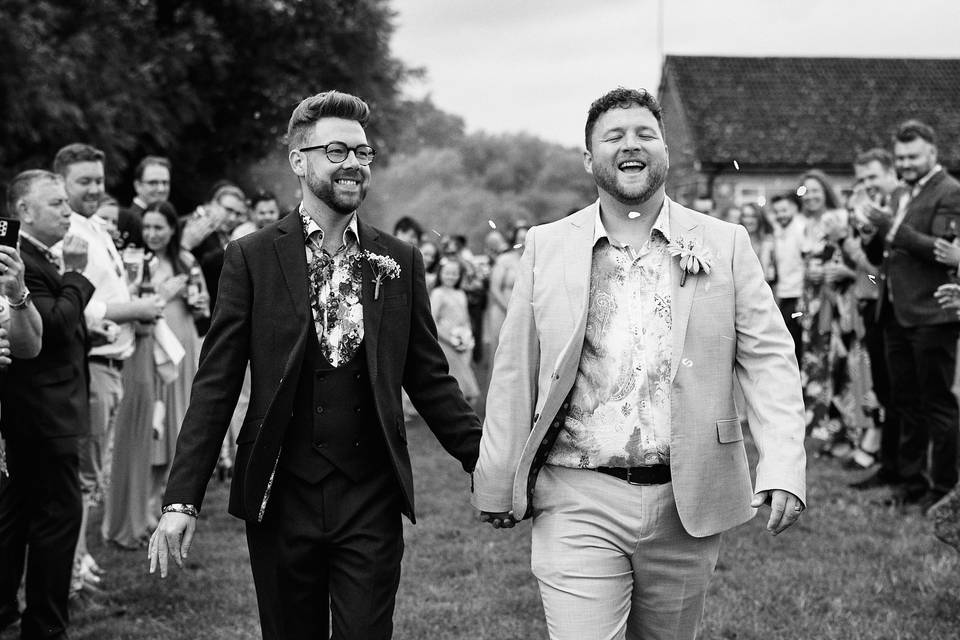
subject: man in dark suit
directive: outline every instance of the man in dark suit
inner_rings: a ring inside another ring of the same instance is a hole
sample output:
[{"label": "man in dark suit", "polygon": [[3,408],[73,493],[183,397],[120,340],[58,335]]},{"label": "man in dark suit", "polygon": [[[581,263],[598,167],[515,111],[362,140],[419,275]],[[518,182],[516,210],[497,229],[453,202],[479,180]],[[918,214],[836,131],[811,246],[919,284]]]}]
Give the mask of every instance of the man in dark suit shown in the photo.
[{"label": "man in dark suit", "polygon": [[247,521],[247,538],[265,639],[328,638],[328,616],[332,612],[334,638],[373,640],[390,637],[403,545],[400,513],[415,521],[412,475],[401,403],[401,385],[445,449],[472,472],[478,454],[480,423],[450,375],[436,338],[419,250],[359,221],[356,212],[367,190],[374,153],[363,130],[370,110],[360,98],[332,91],[305,99],[294,111],[288,130],[289,161],[304,194],[298,212],[227,245],[219,298],[204,346],[164,500],[164,514],[150,544],[151,569],[166,574],[168,553],[179,565],[190,546],[205,486],[214,468],[249,361],[253,378],[249,408],[240,434],[229,511]]},{"label": "man in dark suit", "polygon": [[[894,140],[896,170],[906,186],[891,196],[891,215],[873,214],[870,219],[878,228],[877,239],[869,246],[873,254],[882,251],[882,281],[877,315],[883,326],[893,405],[901,424],[899,467],[902,480],[893,497],[894,501],[906,504],[918,503],[924,511],[942,498],[958,481],[957,456],[960,410],[951,389],[955,373],[957,340],[960,333],[960,322],[951,310],[942,309],[933,296],[939,286],[950,281],[950,269],[938,260],[935,253],[936,240],[960,224],[960,183],[947,173],[937,161],[936,139],[932,127],[913,119],[900,125]],[[932,441],[932,454],[927,454]]]},{"label": "man in dark suit", "polygon": [[118,216],[118,229],[124,246],[131,245],[139,247],[143,247],[142,232],[142,216],[147,207],[155,202],[164,202],[168,200],[170,192],[171,176],[171,162],[167,158],[159,156],[146,156],[138,163],[134,173],[134,189],[136,194],[129,207],[121,210]]},{"label": "man in dark suit", "polygon": [[[43,321],[42,352],[35,359],[13,359],[0,389],[3,410],[0,425],[6,442],[10,477],[0,482],[0,630],[18,618],[17,593],[26,564],[26,608],[22,615],[21,638],[66,638],[68,596],[74,552],[81,523],[82,508],[78,470],[78,439],[89,430],[88,376],[86,363],[87,339],[83,311],[95,288],[82,274],[87,262],[87,243],[76,236],[64,237],[70,227],[71,212],[61,178],[44,170],[21,172],[11,183],[8,196],[9,211],[21,220],[21,253],[25,267],[25,281]],[[63,239],[62,258],[55,257],[48,248]]]}]

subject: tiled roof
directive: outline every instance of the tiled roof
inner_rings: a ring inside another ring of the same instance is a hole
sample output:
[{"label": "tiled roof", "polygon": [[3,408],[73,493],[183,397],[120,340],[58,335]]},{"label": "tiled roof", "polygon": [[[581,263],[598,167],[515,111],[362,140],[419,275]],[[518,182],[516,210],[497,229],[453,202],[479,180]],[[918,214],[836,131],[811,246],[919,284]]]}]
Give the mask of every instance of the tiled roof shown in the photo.
[{"label": "tiled roof", "polygon": [[[950,167],[960,167],[960,59],[824,58],[774,57],[769,58],[666,56],[660,88],[661,99],[665,90],[676,90],[692,136],[697,158],[703,163],[725,164],[737,160],[740,166],[848,166],[856,153],[874,146],[890,148],[893,129],[904,119],[915,118],[928,122],[937,132],[941,162]],[[669,137],[671,119],[679,115],[667,112],[664,117]]]}]

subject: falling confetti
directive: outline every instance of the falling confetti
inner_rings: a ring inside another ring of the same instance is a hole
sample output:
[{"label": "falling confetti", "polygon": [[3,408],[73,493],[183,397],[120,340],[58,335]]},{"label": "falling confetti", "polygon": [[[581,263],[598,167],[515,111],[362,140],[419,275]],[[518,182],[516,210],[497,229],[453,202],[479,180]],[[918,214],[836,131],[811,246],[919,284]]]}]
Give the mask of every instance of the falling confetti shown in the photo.
[{"label": "falling confetti", "polygon": [[738,171],[740,171],[740,167],[738,161],[736,160],[733,161],[734,168]]},{"label": "falling confetti", "polygon": [[794,319],[798,318],[803,316],[803,312],[795,312],[791,314],[791,318]]},{"label": "falling confetti", "polygon": [[634,211],[632,211],[628,213],[628,217],[629,219],[633,219],[637,218],[641,216],[641,213]]},{"label": "falling confetti", "polygon": [[518,244],[513,245],[513,249],[519,249],[523,248],[524,245],[522,243],[518,243]]},{"label": "falling confetti", "polygon": [[874,275],[870,274],[868,274],[867,278],[868,276],[869,281],[875,285],[877,285],[876,277]]},{"label": "falling confetti", "polygon": [[681,362],[685,367],[689,368],[693,366],[693,364],[692,360],[688,358],[684,358]]},{"label": "falling confetti", "polygon": [[801,184],[797,189],[796,193],[798,197],[802,197],[806,194],[807,190],[805,186]]},{"label": "falling confetti", "polygon": [[491,229],[496,230],[497,228],[497,226],[495,222],[491,219],[489,220],[488,221],[488,225],[489,225]]},{"label": "falling confetti", "polygon": [[442,237],[442,234],[438,231],[436,229],[432,229],[432,232],[438,237]]}]

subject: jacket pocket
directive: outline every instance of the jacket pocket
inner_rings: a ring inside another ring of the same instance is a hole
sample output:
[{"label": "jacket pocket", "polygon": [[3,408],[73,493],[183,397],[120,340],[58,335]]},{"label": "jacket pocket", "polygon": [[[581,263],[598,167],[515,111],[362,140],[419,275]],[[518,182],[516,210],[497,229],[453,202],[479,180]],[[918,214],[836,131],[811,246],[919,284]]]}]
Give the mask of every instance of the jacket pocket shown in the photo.
[{"label": "jacket pocket", "polygon": [[733,418],[732,419],[718,420],[716,423],[719,443],[731,443],[743,440],[743,435],[739,418]]},{"label": "jacket pocket", "polygon": [[398,294],[400,295],[386,296],[384,299],[384,309],[403,307],[407,306],[407,298],[406,294]]},{"label": "jacket pocket", "polygon": [[261,430],[263,420],[262,416],[257,418],[249,419],[244,422],[237,436],[236,444],[251,443],[255,441]]}]

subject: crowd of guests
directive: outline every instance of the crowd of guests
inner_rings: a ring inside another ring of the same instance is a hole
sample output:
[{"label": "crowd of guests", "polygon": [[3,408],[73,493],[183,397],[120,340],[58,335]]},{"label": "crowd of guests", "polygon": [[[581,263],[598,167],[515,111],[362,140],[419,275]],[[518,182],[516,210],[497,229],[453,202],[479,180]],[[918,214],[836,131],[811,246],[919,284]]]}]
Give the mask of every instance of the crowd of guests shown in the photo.
[{"label": "crowd of guests", "polygon": [[[7,217],[19,221],[19,246],[0,245],[0,422],[4,444],[0,451],[0,631],[20,618],[17,592],[25,579],[24,635],[55,636],[66,628],[69,595],[99,590],[102,570],[86,545],[91,511],[102,508],[100,538],[119,549],[142,550],[158,519],[161,498],[217,290],[227,243],[280,219],[278,199],[265,191],[250,197],[234,183],[216,183],[207,201],[184,216],[168,201],[173,167],[168,159],[149,155],[135,168],[134,199],[126,208],[104,190],[105,154],[87,144],[70,144],[56,154],[50,170],[20,172],[8,185]],[[804,387],[809,435],[819,452],[874,473],[852,484],[859,489],[890,487],[888,502],[918,505],[944,523],[957,519],[958,412],[955,383],[957,342],[960,337],[960,240],[960,185],[938,165],[935,134],[928,125],[910,120],[898,129],[891,150],[873,149],[856,156],[852,191],[841,196],[824,173],[813,169],[800,177],[794,190],[724,211],[722,216],[745,227],[795,343]],[[492,221],[480,253],[471,253],[465,236],[424,230],[414,219],[402,218],[393,233],[419,248],[439,339],[452,374],[471,403],[481,398],[520,264],[528,222],[517,220],[504,235]],[[219,460],[221,478],[231,472],[234,440],[249,401],[249,374]],[[957,526],[943,525],[941,536],[957,544]]]}]

